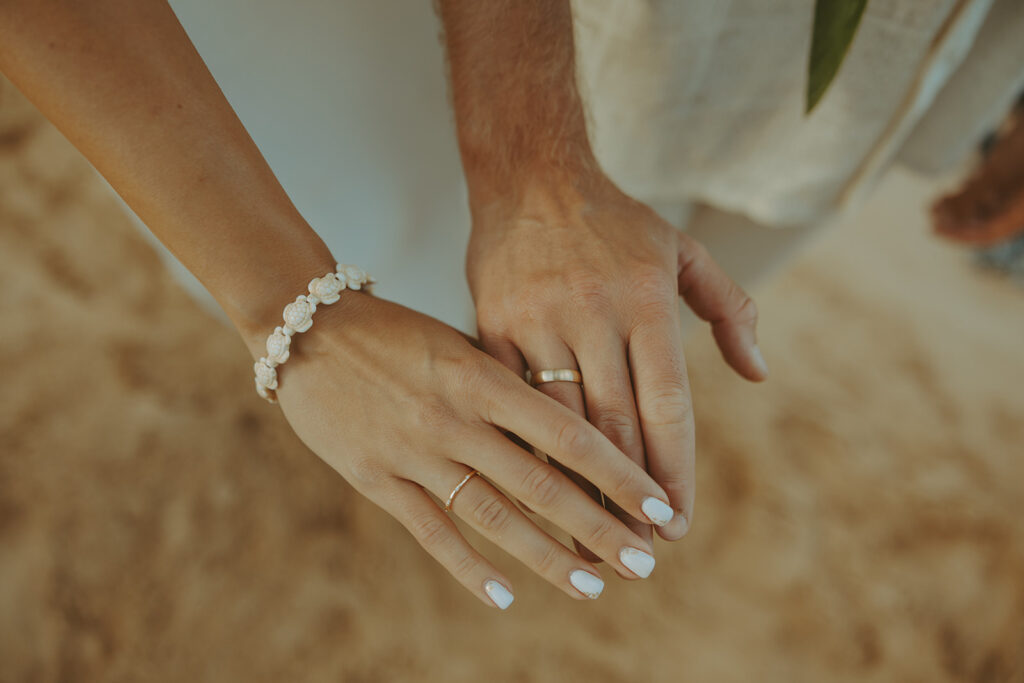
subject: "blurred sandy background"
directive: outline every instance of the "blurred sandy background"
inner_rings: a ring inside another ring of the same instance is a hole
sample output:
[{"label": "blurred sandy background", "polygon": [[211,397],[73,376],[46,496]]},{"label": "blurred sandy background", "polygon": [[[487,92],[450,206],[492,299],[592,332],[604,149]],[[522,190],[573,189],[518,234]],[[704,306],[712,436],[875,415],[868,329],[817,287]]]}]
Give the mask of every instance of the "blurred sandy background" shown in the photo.
[{"label": "blurred sandy background", "polygon": [[1023,681],[1024,669],[1024,291],[970,268],[968,255],[928,237],[920,206],[935,188],[902,174],[889,178],[867,210],[824,234],[783,274],[756,293],[763,314],[759,337],[773,375],[765,385],[751,386],[728,371],[703,327],[686,344],[697,413],[700,481],[695,529],[683,543],[658,546],[658,568],[647,582],[611,582],[596,603],[572,602],[506,557],[518,598],[507,614],[485,608],[447,576],[387,515],[363,500],[294,438],[278,410],[261,402],[251,389],[251,362],[237,336],[199,309],[178,287],[91,168],[7,83],[0,83],[0,610],[0,681],[516,681]]}]

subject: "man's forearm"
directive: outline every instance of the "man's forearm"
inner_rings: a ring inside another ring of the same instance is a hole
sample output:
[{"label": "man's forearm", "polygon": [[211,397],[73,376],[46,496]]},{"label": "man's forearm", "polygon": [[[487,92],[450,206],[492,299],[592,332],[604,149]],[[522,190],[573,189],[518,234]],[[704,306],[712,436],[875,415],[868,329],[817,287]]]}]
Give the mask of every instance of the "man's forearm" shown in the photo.
[{"label": "man's forearm", "polygon": [[470,191],[475,202],[487,202],[504,195],[521,191],[528,184],[592,175],[597,169],[587,138],[585,116],[576,85],[572,16],[568,0],[545,0],[537,2],[440,0],[439,5],[444,27],[459,145]]},{"label": "man's forearm", "polygon": [[297,212],[227,102],[168,5],[162,0],[10,0],[0,3],[0,68],[97,168],[155,234],[204,283],[245,335],[272,321],[303,278],[329,270],[333,265],[328,249]]}]

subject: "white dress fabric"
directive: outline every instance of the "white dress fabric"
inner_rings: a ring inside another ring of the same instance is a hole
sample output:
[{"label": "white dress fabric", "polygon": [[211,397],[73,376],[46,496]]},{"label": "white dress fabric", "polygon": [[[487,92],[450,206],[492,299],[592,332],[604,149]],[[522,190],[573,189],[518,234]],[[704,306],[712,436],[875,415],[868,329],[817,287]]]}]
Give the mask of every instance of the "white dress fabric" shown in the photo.
[{"label": "white dress fabric", "polygon": [[[1024,61],[1015,61],[1024,31],[992,31],[987,44],[972,50],[993,0],[871,0],[846,62],[816,111],[808,118],[801,113],[814,0],[578,0],[574,5],[580,83],[590,117],[592,140],[601,163],[620,185],[683,227],[692,203],[716,207],[707,228],[728,236],[711,251],[741,271],[748,270],[741,257],[769,226],[788,226],[784,240],[799,241],[826,218],[853,202],[891,161],[922,118],[932,129],[917,141],[919,167],[936,167],[941,160],[920,152],[957,125],[978,136],[1024,79]],[[469,217],[450,110],[439,24],[430,3],[365,0],[171,0],[172,6],[228,98],[294,202],[340,261],[361,264],[378,278],[377,294],[434,316],[466,332],[474,332],[472,304],[463,274]],[[958,97],[979,98],[964,122],[930,114],[946,83],[982,47],[1001,66],[1006,83],[989,80],[983,89],[961,83]],[[1024,28],[1024,1],[995,0],[1003,21]],[[213,302],[199,284],[164,251],[169,263],[204,303]],[[744,284],[750,273],[732,272]]]}]

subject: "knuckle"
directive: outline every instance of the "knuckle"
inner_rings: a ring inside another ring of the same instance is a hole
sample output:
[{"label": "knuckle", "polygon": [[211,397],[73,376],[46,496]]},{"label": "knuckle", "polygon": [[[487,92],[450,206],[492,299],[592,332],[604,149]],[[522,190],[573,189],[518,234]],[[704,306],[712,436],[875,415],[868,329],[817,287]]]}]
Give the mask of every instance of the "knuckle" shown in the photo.
[{"label": "knuckle", "polygon": [[[509,294],[503,300],[490,304],[495,310],[483,312],[483,319],[490,332],[501,331],[502,336],[515,340],[527,330],[541,325],[547,313],[557,308],[557,302],[554,292],[558,291],[548,280],[536,278],[525,283],[514,292]],[[482,326],[478,319],[478,330]]]},{"label": "knuckle", "polygon": [[471,578],[477,571],[481,565],[481,561],[476,557],[467,553],[456,562],[452,568],[451,572],[454,577],[465,580]]},{"label": "knuckle", "polygon": [[687,420],[692,409],[691,401],[685,384],[681,381],[673,381],[663,384],[650,391],[645,402],[645,422],[653,426],[663,426],[682,423]]},{"label": "knuckle", "polygon": [[456,415],[452,406],[438,398],[425,398],[415,402],[414,407],[416,421],[420,426],[430,430],[444,430],[450,427],[456,419]]},{"label": "knuckle", "polygon": [[474,505],[471,513],[473,518],[481,529],[496,534],[500,534],[508,528],[512,518],[511,507],[507,500],[502,500],[502,497],[488,495],[483,497]]},{"label": "knuckle", "polygon": [[586,454],[594,445],[592,436],[585,423],[581,423],[581,419],[574,416],[572,419],[565,418],[557,428],[555,443],[559,453],[578,457]]},{"label": "knuckle", "polygon": [[675,302],[670,300],[663,300],[651,297],[642,298],[638,295],[631,305],[633,324],[634,330],[645,326],[662,324],[665,320],[670,320],[675,314],[674,310]]},{"label": "knuckle", "polygon": [[523,483],[523,487],[527,495],[526,499],[530,505],[542,509],[548,509],[555,505],[563,493],[563,485],[559,473],[549,465],[540,463],[532,466]]},{"label": "knuckle", "polygon": [[621,448],[629,448],[639,443],[639,430],[636,418],[632,410],[629,410],[622,406],[607,406],[598,409],[595,424],[615,445]]},{"label": "knuckle", "polygon": [[567,290],[569,301],[575,308],[589,312],[596,312],[608,310],[610,303],[610,299],[605,282],[594,273],[586,271],[578,271],[567,275]]},{"label": "knuckle", "polygon": [[509,316],[503,308],[489,303],[478,305],[475,310],[477,326],[482,338],[486,336],[504,337],[508,328]]},{"label": "knuckle", "polygon": [[640,486],[638,479],[637,468],[630,466],[621,468],[623,469],[618,474],[614,490],[615,495],[611,496],[618,501],[625,500],[633,495]]},{"label": "knuckle", "polygon": [[663,472],[658,478],[658,482],[665,491],[671,494],[674,492],[681,493],[691,485],[691,480],[686,476],[682,470],[677,470],[674,469]]},{"label": "knuckle", "polygon": [[684,232],[680,232],[681,248],[678,259],[679,277],[686,281],[689,285],[693,284],[694,275],[703,265],[713,260],[709,250],[701,243]]},{"label": "knuckle", "polygon": [[494,358],[483,353],[475,354],[465,361],[462,369],[461,378],[474,387],[488,395],[499,388],[504,382],[508,371]]},{"label": "knuckle", "polygon": [[712,258],[710,252],[703,243],[684,232],[682,233],[685,243],[685,254],[689,262],[711,260]]},{"label": "knuckle", "polygon": [[622,525],[616,520],[603,518],[596,523],[590,531],[586,543],[587,546],[595,550],[602,547],[611,546],[615,546],[615,536],[617,535]]},{"label": "knuckle", "polygon": [[535,569],[540,575],[551,575],[557,568],[562,556],[562,551],[561,547],[554,543],[550,543],[536,560]]},{"label": "knuckle", "polygon": [[631,290],[633,298],[633,303],[635,307],[654,309],[659,311],[669,306],[674,302],[677,295],[677,283],[665,269],[658,267],[646,265],[637,269],[632,278]]},{"label": "knuckle", "polygon": [[515,313],[514,317],[519,322],[531,320],[534,312],[546,309],[551,303],[551,295],[552,289],[547,282],[534,280],[529,284],[523,286],[508,304]]},{"label": "knuckle", "polygon": [[424,546],[435,547],[443,544],[447,538],[449,531],[447,521],[438,515],[431,513],[426,513],[415,516],[410,520],[409,529],[417,540]]},{"label": "knuckle", "polygon": [[738,290],[738,295],[743,298],[734,316],[737,321],[741,323],[753,323],[757,321],[758,317],[758,311],[757,306],[754,300],[736,285],[732,285]]},{"label": "knuckle", "polygon": [[350,479],[354,486],[363,491],[377,487],[382,483],[386,475],[386,471],[383,465],[377,458],[370,456],[365,456],[357,458],[349,463],[349,467]]},{"label": "knuckle", "polygon": [[426,412],[420,422],[431,427],[450,428],[459,420],[456,406],[465,407],[464,399],[468,396],[478,402],[476,406],[486,408],[492,406],[492,397],[504,395],[502,389],[507,371],[494,359],[481,352],[449,361],[446,369],[447,400],[437,398],[418,408],[421,413]]},{"label": "knuckle", "polygon": [[446,369],[456,383],[475,383],[484,379],[489,375],[490,365],[486,356],[474,353],[461,356],[448,361]]}]

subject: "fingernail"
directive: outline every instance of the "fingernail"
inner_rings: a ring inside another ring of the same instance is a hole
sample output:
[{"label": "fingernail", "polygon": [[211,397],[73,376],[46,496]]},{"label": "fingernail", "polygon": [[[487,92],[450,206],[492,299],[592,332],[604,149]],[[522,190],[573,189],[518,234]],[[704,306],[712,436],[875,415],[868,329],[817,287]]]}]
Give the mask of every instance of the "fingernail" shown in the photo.
[{"label": "fingernail", "polygon": [[653,523],[658,526],[663,526],[669,523],[673,518],[675,513],[669,505],[662,501],[654,497],[647,497],[642,501],[641,508],[645,516]]},{"label": "fingernail", "polygon": [[655,558],[644,551],[631,547],[625,547],[620,550],[619,555],[620,561],[632,572],[637,576],[641,578],[647,578],[651,573],[655,565]]},{"label": "fingernail", "polygon": [[759,347],[755,344],[752,348],[751,355],[757,367],[761,374],[767,376],[768,374],[768,368]]},{"label": "fingernail", "polygon": [[690,527],[689,520],[681,512],[676,515],[676,519],[678,519],[681,527],[680,536],[685,536],[689,531]]},{"label": "fingernail", "polygon": [[513,594],[503,585],[497,581],[493,580],[487,580],[484,585],[485,590],[489,597],[496,606],[502,610],[506,610],[514,600]]},{"label": "fingernail", "polygon": [[582,570],[573,570],[569,576],[571,584],[580,592],[591,599],[597,599],[605,587],[602,579],[589,572]]}]

